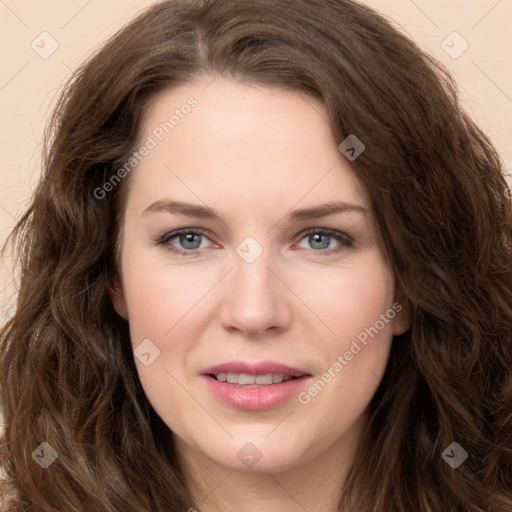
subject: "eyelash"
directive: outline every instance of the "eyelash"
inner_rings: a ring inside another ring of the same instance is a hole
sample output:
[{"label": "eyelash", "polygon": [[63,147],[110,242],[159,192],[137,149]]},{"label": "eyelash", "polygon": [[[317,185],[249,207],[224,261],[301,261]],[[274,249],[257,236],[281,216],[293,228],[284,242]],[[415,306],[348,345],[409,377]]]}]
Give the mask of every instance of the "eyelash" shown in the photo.
[{"label": "eyelash", "polygon": [[[186,228],[170,232],[156,238],[155,243],[164,247],[173,254],[187,256],[200,256],[200,249],[190,250],[177,249],[169,243],[171,240],[181,235],[191,234],[203,236],[208,239],[209,232],[200,228]],[[339,248],[335,249],[317,250],[311,249],[315,254],[324,255],[332,255],[340,252],[345,248],[353,246],[354,240],[348,235],[342,232],[332,230],[323,228],[311,228],[299,234],[300,238],[299,242],[308,236],[314,234],[326,235],[337,240],[340,244]]]}]

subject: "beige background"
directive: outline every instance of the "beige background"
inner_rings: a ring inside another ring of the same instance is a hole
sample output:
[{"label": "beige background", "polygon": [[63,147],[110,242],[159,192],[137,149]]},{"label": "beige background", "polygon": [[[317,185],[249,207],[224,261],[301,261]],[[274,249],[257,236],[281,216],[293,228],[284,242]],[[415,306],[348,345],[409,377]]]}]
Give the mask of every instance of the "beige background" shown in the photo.
[{"label": "beige background", "polygon": [[[147,0],[47,0],[0,0],[0,29],[2,48],[0,67],[0,106],[2,117],[0,176],[0,242],[2,242],[25,207],[34,183],[37,178],[41,136],[45,121],[61,84],[70,76],[78,63],[113,32],[143,8],[156,2]],[[494,141],[508,168],[512,174],[512,71],[510,66],[512,50],[512,0],[364,0],[367,4],[384,13],[452,71],[460,86],[460,91],[468,110]],[[0,323],[11,307],[15,290],[12,284],[12,274],[4,263],[0,276]],[[58,44],[58,48],[49,56],[44,54]],[[459,56],[467,43],[469,48]],[[460,36],[450,34],[457,31]]]}]

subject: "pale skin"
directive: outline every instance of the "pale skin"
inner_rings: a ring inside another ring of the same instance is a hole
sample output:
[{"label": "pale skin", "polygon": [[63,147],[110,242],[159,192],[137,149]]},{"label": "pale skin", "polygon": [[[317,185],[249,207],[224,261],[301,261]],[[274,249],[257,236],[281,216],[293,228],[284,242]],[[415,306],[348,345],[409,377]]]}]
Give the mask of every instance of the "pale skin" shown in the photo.
[{"label": "pale skin", "polygon": [[[209,366],[235,360],[257,362],[270,360],[307,370],[310,375],[305,391],[349,348],[358,335],[394,306],[398,299],[394,279],[381,249],[367,194],[339,148],[327,121],[328,115],[321,101],[296,93],[270,87],[208,78],[160,93],[149,105],[140,135],[142,142],[192,95],[199,103],[138,165],[132,174],[122,224],[119,292],[113,299],[117,312],[129,322],[133,348],[148,338],[161,352],[149,367],[136,360],[138,373],[148,399],[172,432],[202,512],[229,510],[244,512],[337,511],[340,492],[365,422],[365,413],[385,371],[393,336],[404,333],[411,325],[405,307],[306,405],[295,396],[276,407],[261,411],[238,410],[218,400],[206,387],[200,371]],[[151,206],[172,200],[189,203],[216,211],[221,219],[190,216]],[[345,203],[343,210],[316,218],[292,219],[292,212],[335,202]],[[249,264],[236,250],[247,237],[252,237],[264,252]],[[256,446],[262,458],[250,469],[236,455],[249,442]],[[168,237],[159,245],[162,236],[184,228],[194,232],[187,237]],[[189,254],[173,254],[171,247]]]}]

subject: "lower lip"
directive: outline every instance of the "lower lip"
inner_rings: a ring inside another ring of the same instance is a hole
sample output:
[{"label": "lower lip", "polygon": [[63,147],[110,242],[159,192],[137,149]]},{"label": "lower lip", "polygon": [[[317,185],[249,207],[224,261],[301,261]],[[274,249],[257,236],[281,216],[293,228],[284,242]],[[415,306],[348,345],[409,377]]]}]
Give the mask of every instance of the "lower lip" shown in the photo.
[{"label": "lower lip", "polygon": [[262,386],[242,386],[219,381],[210,376],[205,375],[206,383],[210,391],[220,400],[226,404],[235,408],[239,409],[256,411],[270,409],[281,405],[304,389],[305,382],[310,376],[306,375],[277,384]]}]

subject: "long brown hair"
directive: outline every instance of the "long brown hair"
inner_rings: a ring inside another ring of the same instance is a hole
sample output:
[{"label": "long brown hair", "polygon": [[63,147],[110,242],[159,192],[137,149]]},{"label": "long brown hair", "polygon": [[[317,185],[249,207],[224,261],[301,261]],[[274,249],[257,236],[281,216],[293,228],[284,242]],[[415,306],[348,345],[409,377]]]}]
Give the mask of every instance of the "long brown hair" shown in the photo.
[{"label": "long brown hair", "polygon": [[[386,373],[370,406],[370,418],[343,492],[342,505],[357,512],[510,512],[512,508],[512,210],[500,160],[490,141],[460,107],[454,82],[441,66],[372,9],[350,0],[174,0],[157,3],[116,34],[76,72],[63,91],[46,133],[43,175],[29,207],[10,236],[20,263],[19,293],[15,313],[0,333],[0,389],[6,428],[1,437],[3,511],[132,512],[201,510],[191,497],[169,430],[150,405],[137,378],[127,323],[116,314],[109,296],[117,276],[116,245],[127,177],[102,199],[94,195],[131,156],[138,143],[140,122],[149,101],[160,91],[207,74],[286,88],[319,98],[325,103],[337,141],[354,133],[367,147],[352,166],[368,190],[384,246],[398,285],[411,309],[412,329],[394,340]],[[455,442],[469,454],[466,460],[455,470],[441,454]],[[45,442],[59,455],[48,469],[41,468],[32,455]]]}]

